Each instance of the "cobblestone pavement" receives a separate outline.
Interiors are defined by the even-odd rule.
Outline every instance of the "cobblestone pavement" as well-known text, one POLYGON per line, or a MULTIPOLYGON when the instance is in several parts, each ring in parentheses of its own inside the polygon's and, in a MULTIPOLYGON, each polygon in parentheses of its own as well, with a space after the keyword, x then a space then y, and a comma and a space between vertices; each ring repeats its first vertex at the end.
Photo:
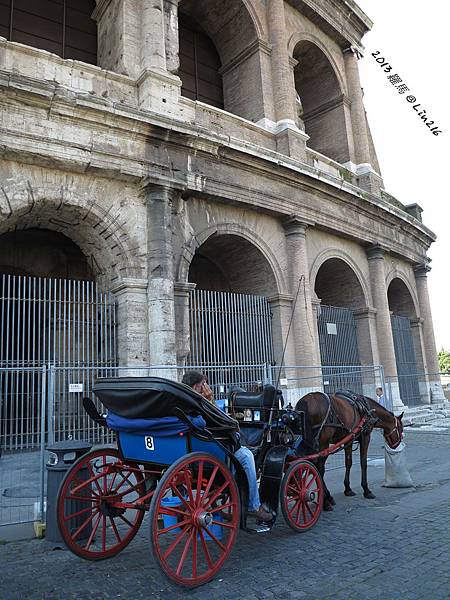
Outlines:
MULTIPOLYGON (((0 546, 0 596, 1 600, 46 599, 154 599, 259 600, 267 599, 306 600, 442 600, 450 598, 450 434, 408 433, 407 438, 408 465, 416 485, 415 489, 388 489, 381 487, 384 473, 382 460, 374 461, 369 470, 370 485, 377 498, 370 501, 362 498, 356 469, 352 479, 356 497, 346 499, 342 493, 342 471, 331 471, 327 480, 337 502, 334 512, 323 514, 315 527, 307 533, 295 534, 279 519, 271 535, 258 535, 241 532, 232 555, 214 581, 193 591, 186 591, 173 585, 163 578, 152 564, 149 550, 147 520, 143 523, 139 536, 116 558, 96 563, 84 561, 66 551, 52 550, 41 540, 5 543, 0 546)), ((380 438, 371 442, 379 445, 382 456, 380 438)))

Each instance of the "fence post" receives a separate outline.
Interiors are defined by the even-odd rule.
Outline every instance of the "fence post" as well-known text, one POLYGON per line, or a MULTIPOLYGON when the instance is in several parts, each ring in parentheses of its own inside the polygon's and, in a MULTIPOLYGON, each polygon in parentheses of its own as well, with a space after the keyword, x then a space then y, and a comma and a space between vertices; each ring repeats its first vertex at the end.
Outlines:
POLYGON ((42 523, 44 520, 44 500, 45 494, 44 490, 45 484, 45 427, 47 407, 47 368, 45 364, 41 369, 41 404, 40 427, 40 491, 39 518, 42 523))
POLYGON ((273 383, 272 376, 272 368, 270 364, 269 363, 265 363, 264 368, 264 377, 265 379, 264 384, 271 384, 273 383))
POLYGON ((55 443, 54 429, 54 425, 55 389, 55 365, 48 365, 48 404, 47 402, 48 409, 48 438, 47 440, 49 446, 55 443))

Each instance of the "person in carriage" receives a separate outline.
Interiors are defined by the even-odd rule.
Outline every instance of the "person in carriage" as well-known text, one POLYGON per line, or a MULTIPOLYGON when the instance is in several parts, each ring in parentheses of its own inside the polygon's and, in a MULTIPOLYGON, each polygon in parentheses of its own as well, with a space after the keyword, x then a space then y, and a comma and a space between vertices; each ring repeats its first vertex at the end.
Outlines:
MULTIPOLYGON (((259 521, 266 523, 272 522, 273 518, 272 513, 266 510, 260 501, 255 462, 254 456, 250 449, 240 443, 239 437, 239 432, 236 438, 236 445, 233 453, 242 466, 247 476, 249 488, 248 515, 255 518, 259 521)), ((186 372, 183 377, 182 383, 190 387, 200 394, 207 400, 213 404, 215 404, 213 392, 208 383, 206 375, 198 371, 192 370, 186 372)))

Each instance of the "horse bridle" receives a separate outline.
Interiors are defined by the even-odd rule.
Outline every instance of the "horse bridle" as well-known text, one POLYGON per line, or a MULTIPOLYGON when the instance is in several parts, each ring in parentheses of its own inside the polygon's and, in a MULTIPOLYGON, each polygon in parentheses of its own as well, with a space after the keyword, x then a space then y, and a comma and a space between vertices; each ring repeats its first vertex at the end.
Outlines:
POLYGON ((391 449, 396 449, 400 444, 402 440, 402 436, 400 432, 398 421, 397 417, 394 416, 395 420, 395 425, 393 429, 388 433, 386 434, 385 432, 384 437, 388 445, 391 449), (390 438, 396 433, 396 437, 395 441, 390 438))

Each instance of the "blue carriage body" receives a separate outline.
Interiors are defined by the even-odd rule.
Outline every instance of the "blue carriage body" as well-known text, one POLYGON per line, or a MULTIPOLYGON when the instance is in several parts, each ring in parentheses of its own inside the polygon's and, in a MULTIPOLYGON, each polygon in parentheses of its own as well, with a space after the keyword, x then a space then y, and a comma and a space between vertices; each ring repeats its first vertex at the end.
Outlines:
POLYGON ((206 452, 225 462, 232 433, 238 429, 236 421, 208 402, 188 386, 160 378, 115 378, 100 380, 95 387, 96 394, 109 411, 106 421, 108 427, 117 433, 119 449, 124 459, 141 463, 152 463, 162 465, 169 465, 191 452, 206 452), (208 436, 210 427, 216 430, 216 434, 210 439, 204 439, 208 436))
MULTIPOLYGON (((223 461, 226 459, 226 453, 223 447, 215 440, 206 441, 199 439, 189 430, 188 425, 176 417, 163 417, 155 419, 127 419, 110 412, 107 417, 107 423, 109 428, 117 432, 120 449, 124 459, 141 463, 152 463, 169 465, 190 452, 200 451, 209 453, 223 461)), ((206 424, 201 415, 190 419, 193 425, 199 428, 204 428, 206 424)))

